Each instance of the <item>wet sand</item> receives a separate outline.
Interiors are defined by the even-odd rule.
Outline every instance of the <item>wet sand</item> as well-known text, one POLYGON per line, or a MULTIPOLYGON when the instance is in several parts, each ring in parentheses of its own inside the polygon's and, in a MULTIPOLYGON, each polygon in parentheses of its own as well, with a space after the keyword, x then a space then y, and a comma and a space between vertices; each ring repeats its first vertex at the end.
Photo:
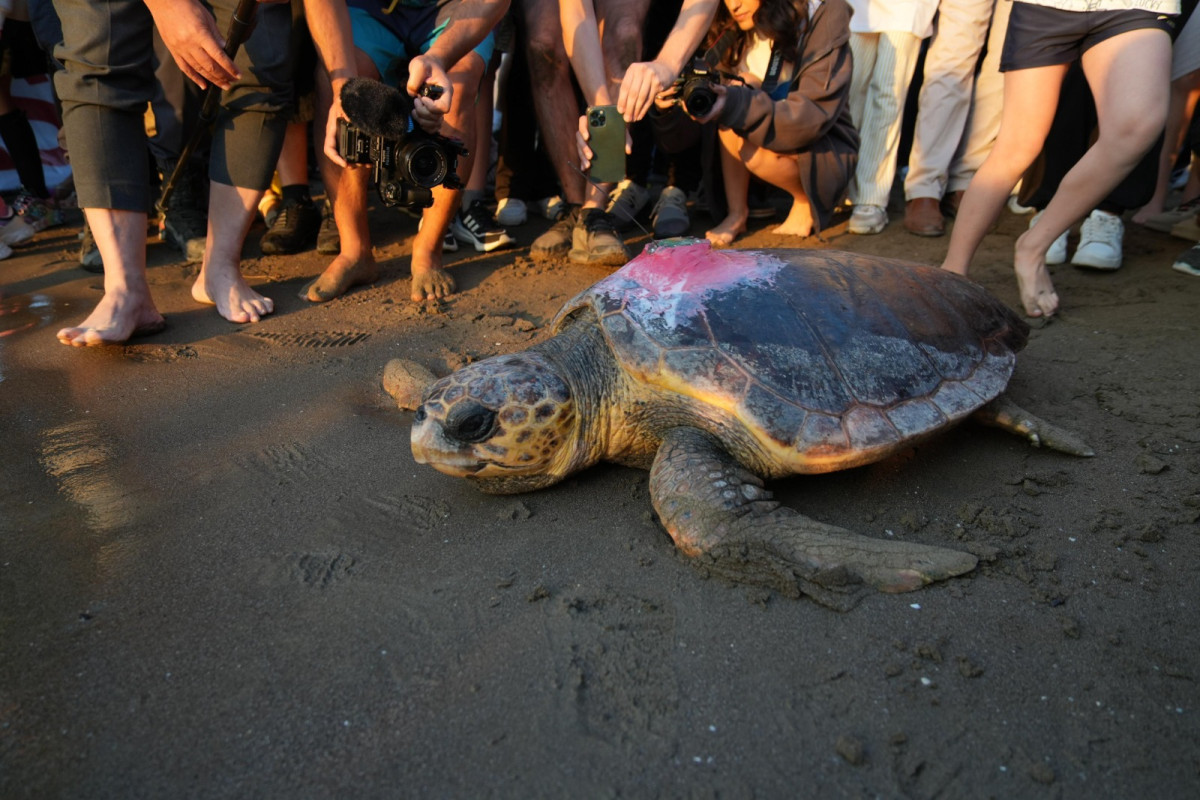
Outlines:
MULTIPOLYGON (((194 271, 155 242, 149 276, 169 329, 127 346, 80 351, 57 344, 55 330, 83 318, 100 295, 101 278, 77 268, 75 226, 50 230, 0 266, 0 797, 595 797, 599 796, 1194 797, 1200 770, 1200 281, 1168 268, 1187 243, 1128 225, 1123 270, 1109 274, 1054 268, 1063 310, 1021 354, 1011 391, 1031 411, 1078 431, 1098 453, 1083 460, 1033 448, 1002 432, 968 424, 876 466, 772 484, 779 498, 818 519, 869 534, 961 548, 982 557, 975 573, 904 596, 872 595, 846 613, 707 578, 678 555, 650 509, 645 472, 606 465, 529 496, 491 497, 413 462, 407 439, 412 414, 395 409, 378 381, 388 359, 410 358, 438 372, 539 339, 560 304, 608 270, 529 263, 527 246, 546 223, 514 228, 526 250, 447 256, 462 293, 438 305, 408 301, 407 248, 416 223, 391 211, 373 213, 383 279, 334 302, 313 306, 295 295, 327 262, 322 256, 261 257, 253 230, 245 264, 253 286, 275 299, 277 312, 257 325, 231 325, 189 298, 194 271)), ((938 264, 948 240, 909 236, 896 215, 882 236, 850 237, 843 224, 806 243, 938 264)), ((1006 214, 975 262, 974 277, 1019 309, 1009 254, 1027 219, 1006 214)), ((738 247, 791 246, 767 233, 779 220, 756 223, 738 247)))

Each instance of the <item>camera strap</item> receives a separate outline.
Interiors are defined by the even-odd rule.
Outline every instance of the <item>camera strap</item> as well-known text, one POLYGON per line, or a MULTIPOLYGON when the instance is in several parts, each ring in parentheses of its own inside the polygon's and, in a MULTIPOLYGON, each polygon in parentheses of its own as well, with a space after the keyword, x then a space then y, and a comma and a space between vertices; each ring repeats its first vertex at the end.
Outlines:
POLYGON ((771 96, 778 85, 783 62, 783 54, 773 45, 766 73, 761 86, 761 90, 771 96))

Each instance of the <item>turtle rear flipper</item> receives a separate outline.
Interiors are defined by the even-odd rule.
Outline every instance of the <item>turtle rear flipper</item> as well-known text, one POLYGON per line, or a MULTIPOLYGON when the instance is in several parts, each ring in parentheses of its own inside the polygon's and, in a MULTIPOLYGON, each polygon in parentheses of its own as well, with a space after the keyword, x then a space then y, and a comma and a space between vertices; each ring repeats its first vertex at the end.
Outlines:
POLYGON ((838 527, 817 522, 773 501, 757 476, 745 469, 708 435, 691 427, 670 430, 659 449, 651 469, 650 490, 655 509, 678 547, 712 572, 733 581, 762 585, 792 596, 803 593, 840 610, 851 606, 866 587, 888 592, 903 592, 973 570, 978 560, 968 553, 920 544, 867 538, 838 527))
POLYGON ((976 411, 975 417, 985 424, 1000 428, 1026 439, 1035 446, 1044 446, 1068 454, 1083 457, 1092 457, 1096 453, 1080 437, 1072 432, 1040 418, 1023 409, 1005 395, 1000 395, 976 411))

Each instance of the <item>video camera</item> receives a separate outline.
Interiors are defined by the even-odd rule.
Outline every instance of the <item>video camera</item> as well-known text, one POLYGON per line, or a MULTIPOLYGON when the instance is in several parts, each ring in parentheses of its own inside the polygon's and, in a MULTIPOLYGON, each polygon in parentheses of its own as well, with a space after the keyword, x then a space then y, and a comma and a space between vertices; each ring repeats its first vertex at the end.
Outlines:
MULTIPOLYGON (((410 116, 411 104, 406 95, 379 83, 355 80, 348 83, 342 94, 343 109, 353 122, 338 119, 337 141, 338 153, 350 164, 369 164, 372 168, 372 182, 383 204, 388 207, 426 208, 433 204, 431 188, 442 185, 450 189, 460 189, 463 184, 456 171, 458 157, 468 155, 468 150, 457 140, 426 132, 414 125, 410 116)), ((436 99, 443 91, 442 87, 427 84, 421 90, 420 95, 436 99)))

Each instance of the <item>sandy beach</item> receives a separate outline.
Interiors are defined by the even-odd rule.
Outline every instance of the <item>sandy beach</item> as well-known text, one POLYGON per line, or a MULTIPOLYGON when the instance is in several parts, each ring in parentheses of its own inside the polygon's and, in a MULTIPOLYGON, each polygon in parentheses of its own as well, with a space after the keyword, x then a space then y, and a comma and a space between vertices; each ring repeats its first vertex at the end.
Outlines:
MULTIPOLYGON (((528 245, 547 222, 513 228, 523 249, 447 255, 461 292, 439 304, 408 300, 408 252, 416 222, 392 210, 371 212, 382 279, 325 305, 312 305, 296 294, 327 262, 319 255, 262 257, 259 224, 248 239, 244 270, 278 310, 257 325, 231 325, 189 296, 196 269, 154 240, 148 273, 168 330, 123 346, 80 350, 59 345, 54 331, 82 319, 101 295, 102 278, 78 268, 79 211, 0 265, 0 797, 93 797, 874 797, 1191 798, 1200 786, 1200 283, 1169 268, 1188 243, 1127 224, 1124 267, 1113 274, 1056 266, 1062 313, 1034 330, 1009 388, 1025 408, 1078 432, 1097 452, 1088 460, 1041 450, 998 430, 966 424, 884 462, 836 474, 773 482, 777 497, 805 514, 861 533, 965 549, 981 557, 975 572, 907 595, 871 595, 846 613, 706 577, 677 552, 651 510, 645 471, 602 465, 543 492, 493 497, 414 462, 408 445, 412 413, 398 410, 379 382, 388 359, 413 359, 438 373, 542 339, 558 306, 609 270, 529 261, 528 245)), ((939 264, 948 241, 907 235, 897 214, 881 236, 849 236, 844 222, 802 244, 939 264)), ((1010 250, 1029 220, 1006 212, 976 260, 972 277, 1018 309, 1010 250)), ((737 247, 796 247, 761 223, 737 247)))

